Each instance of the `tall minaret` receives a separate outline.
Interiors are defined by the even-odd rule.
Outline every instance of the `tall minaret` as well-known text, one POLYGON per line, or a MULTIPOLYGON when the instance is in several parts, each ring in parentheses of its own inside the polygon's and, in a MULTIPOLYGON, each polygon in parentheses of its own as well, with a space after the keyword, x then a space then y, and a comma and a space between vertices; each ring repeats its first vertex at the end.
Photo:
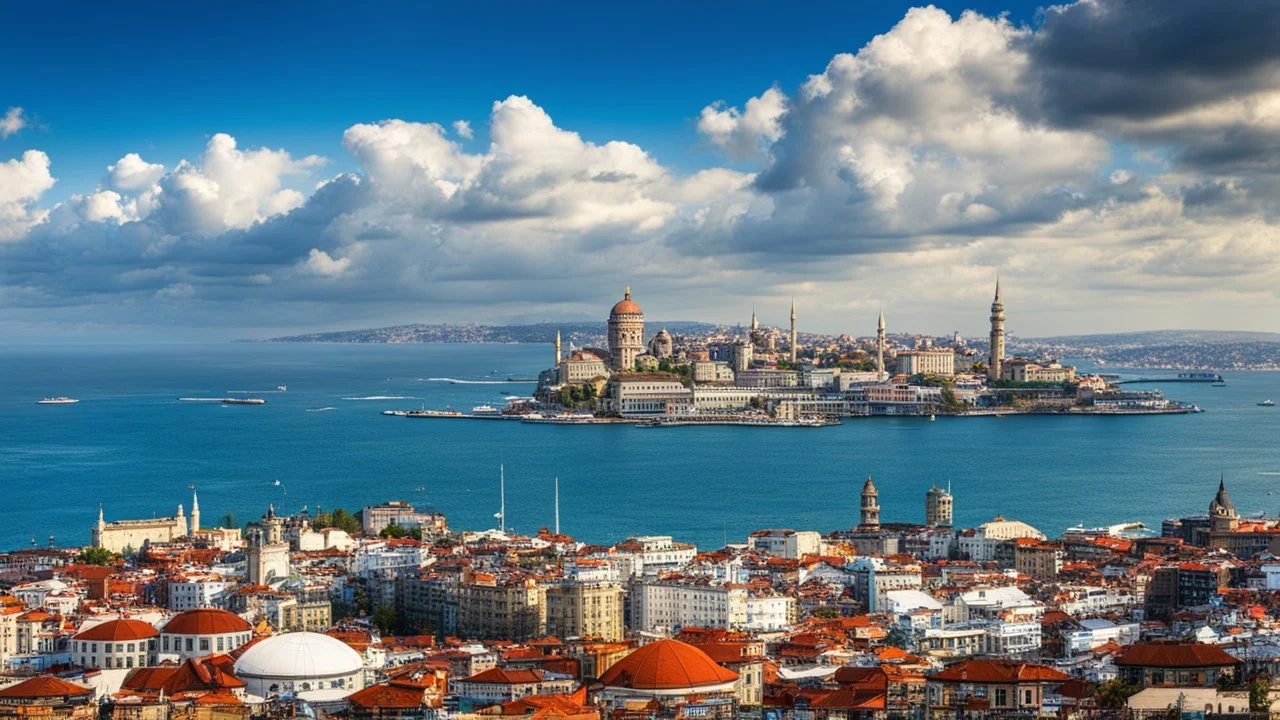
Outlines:
POLYGON ((751 325, 750 327, 751 331, 758 331, 759 325, 754 305, 753 304, 751 320, 751 325))
POLYGON ((1002 303, 999 279, 997 274, 994 300, 991 307, 990 354, 988 366, 988 379, 992 381, 998 381, 1001 376, 1002 364, 1005 352, 1005 333, 1004 324, 1005 320, 1004 307, 1002 303))
POLYGON ((878 504, 878 492, 869 474, 861 493, 861 519, 860 528, 867 530, 878 530, 880 525, 880 508, 878 504))
POLYGON ((885 379, 884 362, 885 341, 886 329, 885 320, 882 308, 879 314, 876 339, 877 355, 877 361, 876 365, 877 371, 877 382, 885 379))
POLYGON ((555 341, 555 363, 554 367, 558 367, 561 363, 562 356, 561 347, 561 333, 557 329, 555 341))
POLYGON ((560 515, 559 492, 558 475, 555 479, 555 489, 554 496, 555 504, 554 527, 554 531, 557 536, 560 534, 560 515))
POLYGON ((190 515, 189 530, 189 536, 193 536, 200 530, 200 512, 198 502, 198 497, 195 489, 193 486, 193 495, 192 506, 190 515))
POLYGON ((796 310, 794 296, 791 303, 790 326, 790 361, 793 366, 797 363, 797 349, 796 310))

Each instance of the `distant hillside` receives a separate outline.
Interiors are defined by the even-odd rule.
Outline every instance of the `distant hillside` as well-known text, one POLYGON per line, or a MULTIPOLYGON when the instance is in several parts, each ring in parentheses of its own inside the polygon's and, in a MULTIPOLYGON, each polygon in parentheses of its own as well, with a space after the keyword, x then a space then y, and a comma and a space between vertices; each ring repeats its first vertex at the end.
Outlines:
POLYGON ((1160 369, 1269 370, 1280 369, 1280 334, 1260 332, 1189 330, 1156 331, 1036 338, 1018 338, 1011 342, 1010 351, 1035 357, 1051 356, 1061 358, 1088 359, 1103 366, 1160 369))
POLYGON ((1116 346, 1186 344, 1244 343, 1249 342, 1280 343, 1280 333, 1240 331, 1196 330, 1161 330, 1118 333, 1059 336, 1024 339, 1029 342, 1052 343, 1066 343, 1099 347, 1116 346))
MULTIPOLYGON (((552 343, 558 330, 566 347, 571 341, 575 346, 602 345, 606 334, 606 322, 570 322, 503 326, 435 324, 414 324, 380 328, 313 333, 267 339, 263 342, 391 343, 552 343)), ((665 327, 674 334, 702 334, 712 331, 716 326, 705 323, 677 321, 668 323, 654 322, 648 324, 656 328, 665 327)))

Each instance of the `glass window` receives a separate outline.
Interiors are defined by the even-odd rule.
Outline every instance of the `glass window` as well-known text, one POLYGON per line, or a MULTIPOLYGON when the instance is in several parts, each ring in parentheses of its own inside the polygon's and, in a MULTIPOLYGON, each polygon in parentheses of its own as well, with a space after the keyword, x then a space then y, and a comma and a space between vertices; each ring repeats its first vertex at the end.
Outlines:
POLYGON ((209 638, 200 638, 200 648, 202 651, 206 651, 210 650, 210 643, 209 638))
POLYGON ((224 651, 224 638, 220 636, 217 639, 217 651, 224 651))
POLYGON ((194 651, 194 642, 193 638, 188 637, 185 642, 186 650, 189 651, 194 651))
POLYGON ((133 643, 129 643, 127 647, 127 651, 133 653, 131 652, 135 652, 135 644, 133 643))

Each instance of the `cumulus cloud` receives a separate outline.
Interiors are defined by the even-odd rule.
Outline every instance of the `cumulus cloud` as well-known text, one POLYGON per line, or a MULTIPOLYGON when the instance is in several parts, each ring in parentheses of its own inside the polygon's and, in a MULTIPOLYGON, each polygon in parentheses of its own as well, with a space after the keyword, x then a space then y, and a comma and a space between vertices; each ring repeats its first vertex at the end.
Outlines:
POLYGON ((464 139, 474 139, 474 132, 469 122, 465 120, 455 120, 452 125, 455 134, 464 139))
POLYGON ((309 253, 307 260, 303 264, 306 270, 316 275, 327 277, 339 277, 347 271, 351 263, 351 259, 346 257, 335 259, 330 256, 327 252, 313 248, 309 253))
POLYGON ((148 163, 142 159, 138 153, 128 153, 114 164, 108 166, 107 183, 110 188, 122 192, 134 192, 150 188, 156 184, 164 174, 165 170, 164 165, 148 163))
POLYGON ((39 150, 27 150, 20 159, 11 159, 0 164, 0 242, 20 239, 28 229, 44 220, 49 212, 35 206, 40 197, 55 184, 55 179, 50 172, 50 158, 39 150))
POLYGON ((736 157, 754 158, 782 136, 783 130, 780 120, 786 111, 787 96, 776 86, 768 89, 762 95, 748 100, 743 110, 729 106, 721 101, 703 108, 699 117, 697 129, 714 144, 724 148, 736 157))
POLYGON ((9 108, 3 117, 0 117, 0 139, 5 139, 15 134, 27 126, 27 121, 25 117, 23 108, 15 106, 9 108))

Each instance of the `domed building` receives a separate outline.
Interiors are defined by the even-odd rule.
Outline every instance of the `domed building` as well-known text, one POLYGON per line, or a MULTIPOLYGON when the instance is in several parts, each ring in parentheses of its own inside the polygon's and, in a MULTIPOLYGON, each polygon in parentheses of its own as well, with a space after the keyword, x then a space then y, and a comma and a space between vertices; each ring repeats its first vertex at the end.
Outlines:
POLYGON ((659 718, 674 717, 680 707, 689 715, 689 708, 695 706, 706 709, 697 711, 697 717, 728 719, 736 715, 738 674, 718 664, 702 650, 677 640, 665 639, 638 648, 610 667, 599 679, 604 687, 597 695, 608 710, 623 710, 657 702, 659 718))
POLYGON ((246 683, 246 692, 264 698, 292 693, 305 695, 312 693, 312 699, 327 700, 344 697, 363 688, 363 660, 355 650, 341 641, 327 635, 310 632, 292 632, 264 639, 252 645, 237 660, 234 667, 235 675, 246 683))
POLYGON ((180 613, 168 621, 160 631, 160 654, 177 656, 180 661, 221 652, 229 652, 247 643, 252 639, 253 628, 246 620, 228 611, 215 608, 201 608, 180 613))
POLYGON ((105 669, 133 668, 154 665, 157 661, 159 632, 151 624, 135 619, 119 618, 106 621, 82 630, 72 637, 70 648, 72 656, 81 666, 105 669))
POLYGON ((632 301, 629 286, 624 293, 624 298, 613 306, 609 317, 607 338, 610 355, 610 367, 614 370, 633 370, 637 356, 644 352, 644 317, 642 308, 632 301))

